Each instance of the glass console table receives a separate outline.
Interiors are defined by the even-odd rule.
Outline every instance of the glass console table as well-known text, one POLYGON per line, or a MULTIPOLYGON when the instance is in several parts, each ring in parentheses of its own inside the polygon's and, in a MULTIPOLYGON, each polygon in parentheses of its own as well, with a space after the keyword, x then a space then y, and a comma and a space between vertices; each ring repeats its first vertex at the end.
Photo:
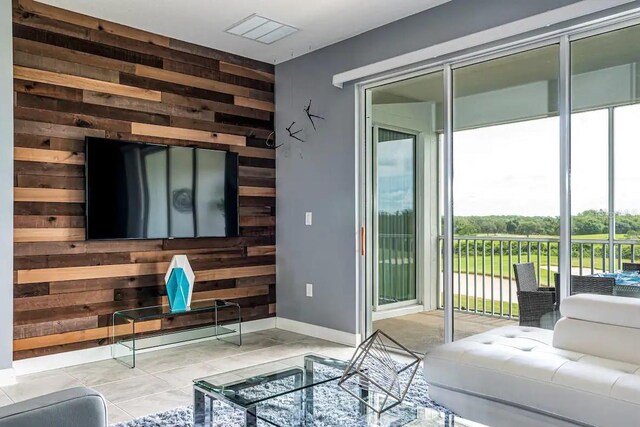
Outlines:
POLYGON ((118 311, 113 314, 111 333, 111 345, 112 357, 130 367, 135 368, 137 351, 175 343, 211 337, 231 342, 239 346, 242 344, 241 309, 240 305, 234 302, 213 299, 207 300, 193 301, 187 310, 172 311, 168 305, 162 305, 130 309, 118 311), (198 316, 200 322, 203 326, 186 330, 163 329, 164 323, 171 318, 190 316, 198 316), (212 320, 207 320, 210 315, 212 320))

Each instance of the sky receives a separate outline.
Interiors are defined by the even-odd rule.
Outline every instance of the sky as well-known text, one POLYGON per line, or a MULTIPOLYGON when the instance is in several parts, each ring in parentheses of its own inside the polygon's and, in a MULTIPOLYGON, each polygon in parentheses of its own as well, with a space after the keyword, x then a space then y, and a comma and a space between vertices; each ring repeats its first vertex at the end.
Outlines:
MULTIPOLYGON (((454 211, 457 216, 507 215, 538 216, 559 216, 559 118, 553 117, 454 132, 454 211)), ((604 109, 572 115, 572 214, 592 209, 606 210, 608 205, 608 111, 604 109)), ((615 204, 617 212, 640 214, 640 105, 616 107, 614 116, 615 204)), ((379 171, 379 208, 390 212, 411 208, 413 204, 413 160, 410 139, 397 143, 383 143, 378 145, 379 171)))

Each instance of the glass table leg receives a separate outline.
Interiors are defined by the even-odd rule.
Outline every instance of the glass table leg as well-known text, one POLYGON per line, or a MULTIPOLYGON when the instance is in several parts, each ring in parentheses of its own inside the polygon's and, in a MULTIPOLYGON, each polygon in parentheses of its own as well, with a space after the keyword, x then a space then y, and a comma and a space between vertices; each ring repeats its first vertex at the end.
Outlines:
POLYGON ((368 406, 364 402, 369 400, 369 382, 366 378, 360 377, 358 386, 360 395, 359 409, 361 415, 365 415, 368 411, 368 406))
POLYGON ((308 385, 313 384, 314 380, 314 361, 310 358, 305 358, 304 362, 305 376, 305 384, 306 388, 304 389, 305 397, 305 404, 303 410, 303 420, 306 420, 307 414, 309 415, 309 419, 313 419, 314 407, 314 387, 308 385))
POLYGON ((111 335, 111 352, 112 358, 130 368, 135 368, 135 321, 132 320, 126 317, 122 317, 115 314, 112 316, 111 335))
POLYGON ((245 410, 245 427, 257 427, 257 421, 256 408, 254 407, 250 407, 245 410))
POLYGON ((194 388, 194 410, 193 415, 194 423, 194 427, 206 427, 206 417, 205 398, 205 394, 197 388, 194 388))

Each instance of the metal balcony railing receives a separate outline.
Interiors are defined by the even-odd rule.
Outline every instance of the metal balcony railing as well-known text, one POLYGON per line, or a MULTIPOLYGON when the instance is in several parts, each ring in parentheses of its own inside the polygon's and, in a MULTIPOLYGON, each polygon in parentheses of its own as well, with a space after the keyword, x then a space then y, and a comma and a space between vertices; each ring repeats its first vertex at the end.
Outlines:
MULTIPOLYGON (((554 274, 558 269, 558 259, 559 239, 554 238, 488 237, 466 236, 454 237, 453 279, 454 309, 465 312, 511 318, 518 318, 518 310, 516 284, 512 266, 516 263, 531 262, 535 264, 539 285, 554 287, 554 274)), ((572 274, 579 275, 592 274, 613 269, 621 271, 623 262, 636 262, 636 249, 640 244, 640 240, 625 240, 575 239, 572 243, 572 274)), ((442 264, 438 290, 439 296, 439 307, 443 305, 442 285, 442 264)))

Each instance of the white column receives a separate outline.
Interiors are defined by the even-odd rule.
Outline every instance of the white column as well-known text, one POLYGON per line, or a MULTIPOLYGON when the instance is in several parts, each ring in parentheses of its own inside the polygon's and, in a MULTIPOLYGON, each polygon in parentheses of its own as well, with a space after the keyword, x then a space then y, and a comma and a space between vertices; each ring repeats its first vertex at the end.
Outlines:
POLYGON ((12 367, 13 335, 13 168, 13 78, 12 66, 13 62, 12 49, 12 1, 0 1, 0 8, 0 385, 13 382, 15 378, 12 367))
POLYGON ((453 236, 454 232, 453 215, 453 101, 453 72, 450 65, 446 64, 444 68, 444 143, 443 151, 444 163, 443 204, 444 216, 443 237, 444 241, 443 272, 444 316, 444 343, 453 342, 454 334, 453 291, 453 236))
POLYGON ((571 169, 571 96, 570 83, 571 79, 570 56, 570 44, 568 36, 563 36, 560 41, 560 63, 559 96, 560 136, 560 230, 559 257, 560 291, 560 301, 570 295, 571 257, 571 187, 570 183, 571 169))

